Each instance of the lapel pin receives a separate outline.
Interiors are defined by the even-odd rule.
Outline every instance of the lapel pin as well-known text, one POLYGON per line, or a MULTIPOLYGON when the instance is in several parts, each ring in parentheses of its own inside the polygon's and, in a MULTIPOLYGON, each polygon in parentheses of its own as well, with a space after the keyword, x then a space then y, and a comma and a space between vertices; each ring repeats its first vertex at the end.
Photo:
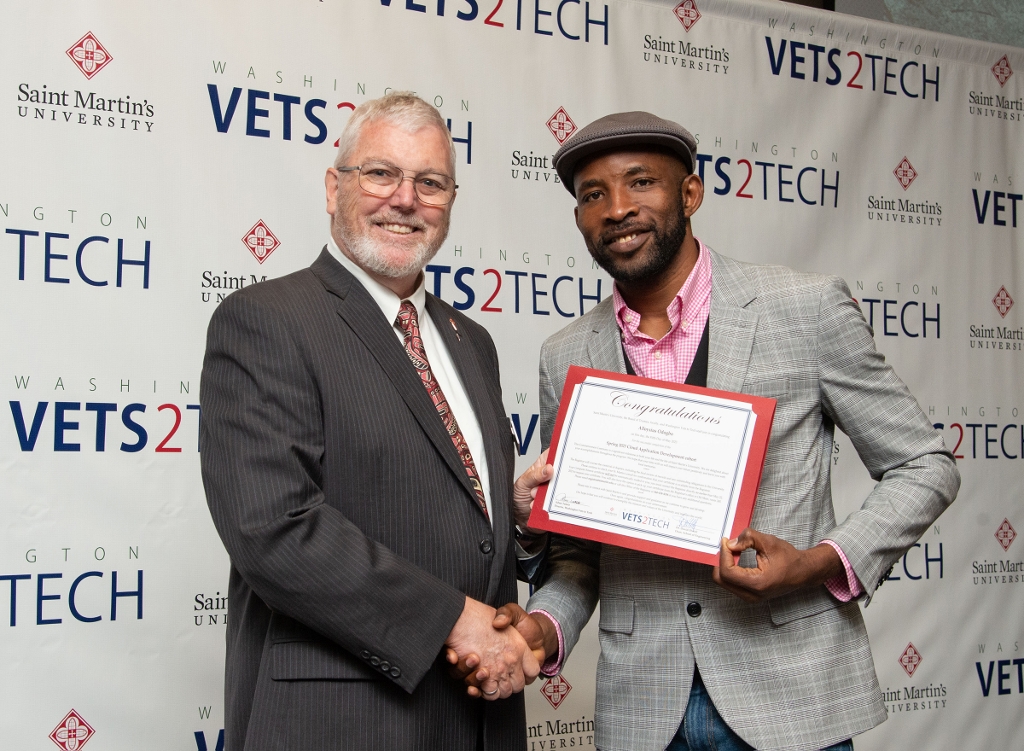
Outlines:
POLYGON ((456 324, 453 318, 450 318, 449 321, 452 327, 456 334, 457 339, 461 342, 461 337, 459 333, 458 334, 458 329, 456 324))

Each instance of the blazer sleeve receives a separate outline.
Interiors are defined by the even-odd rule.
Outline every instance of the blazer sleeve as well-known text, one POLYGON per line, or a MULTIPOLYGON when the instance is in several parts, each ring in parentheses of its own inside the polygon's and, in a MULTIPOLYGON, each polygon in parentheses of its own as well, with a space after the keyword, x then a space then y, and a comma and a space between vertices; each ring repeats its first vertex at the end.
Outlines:
MULTIPOLYGON (((560 656, 562 665, 577 642, 581 632, 592 615, 599 597, 599 571, 601 544, 550 533, 541 573, 539 587, 527 604, 527 611, 541 609, 552 615, 558 622, 562 632, 565 654, 560 656)), ((539 370, 540 397, 540 421, 542 446, 547 449, 551 439, 566 368, 557 368, 554 364, 558 351, 547 342, 542 348, 539 370), (553 371, 563 376, 552 375, 553 371)))
POLYGON ((953 457, 911 393, 875 347, 873 335, 844 281, 831 277, 821 296, 818 331, 821 401, 823 413, 848 436, 876 484, 860 508, 826 535, 842 548, 869 597, 886 576, 895 562, 912 546, 955 498, 961 481, 953 457))
POLYGON ((464 606, 465 595, 369 538, 337 509, 326 504, 320 468, 325 449, 321 399, 318 384, 290 326, 299 326, 274 305, 256 296, 237 292, 220 304, 210 323, 201 384, 202 423, 201 444, 202 475, 212 518, 236 569, 267 606, 301 623, 359 657, 375 655, 397 667, 386 676, 410 693, 430 668, 464 606))

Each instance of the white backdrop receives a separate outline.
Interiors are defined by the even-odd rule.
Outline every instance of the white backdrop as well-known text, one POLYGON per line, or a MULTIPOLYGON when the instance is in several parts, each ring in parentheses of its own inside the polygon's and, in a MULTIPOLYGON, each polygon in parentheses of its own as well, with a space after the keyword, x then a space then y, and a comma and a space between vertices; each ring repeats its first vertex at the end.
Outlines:
MULTIPOLYGON (((865 612, 890 720, 856 741, 858 749, 1019 748, 1024 740, 1024 558, 1021 459, 1024 454, 1022 347, 1024 198, 1020 186, 1024 52, 770 2, 709 0, 364 0, 141 3, 8 0, 0 29, 0 223, 0 294, 5 333, 0 346, 0 382, 7 406, 0 420, 0 746, 12 748, 162 749, 216 749, 222 721, 222 671, 228 561, 207 513, 198 465, 199 379, 207 319, 227 291, 307 266, 327 238, 321 179, 350 108, 389 89, 413 89, 440 108, 457 140, 459 193, 450 237, 429 270, 427 287, 490 328, 499 349, 506 406, 526 448, 521 468, 538 453, 536 359, 541 341, 610 293, 610 279, 594 267, 572 222, 572 201, 549 165, 562 136, 613 110, 645 109, 679 121, 698 135, 707 198, 693 225, 699 237, 725 255, 844 276, 874 327, 877 342, 956 451, 964 481, 959 499, 897 567, 865 612)), ((559 682, 528 687, 531 750, 591 746, 596 639, 590 630, 559 682)), ((837 439, 833 485, 841 518, 860 503, 871 483, 847 440, 837 439)))

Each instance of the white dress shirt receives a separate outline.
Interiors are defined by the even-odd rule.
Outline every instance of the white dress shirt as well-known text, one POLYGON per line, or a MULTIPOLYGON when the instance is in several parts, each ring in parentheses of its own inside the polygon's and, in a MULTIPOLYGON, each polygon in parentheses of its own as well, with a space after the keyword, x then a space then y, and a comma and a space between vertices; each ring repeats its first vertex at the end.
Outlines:
POLYGON ((451 357, 432 319, 425 309, 425 275, 421 275, 420 282, 413 294, 406 298, 399 298, 396 294, 373 278, 342 252, 330 236, 326 245, 331 255, 358 280, 378 305, 404 348, 404 333, 395 323, 403 299, 408 299, 416 308, 420 332, 425 352, 432 372, 437 380, 470 450, 482 486, 489 519, 493 519, 487 462, 480 425, 451 357))

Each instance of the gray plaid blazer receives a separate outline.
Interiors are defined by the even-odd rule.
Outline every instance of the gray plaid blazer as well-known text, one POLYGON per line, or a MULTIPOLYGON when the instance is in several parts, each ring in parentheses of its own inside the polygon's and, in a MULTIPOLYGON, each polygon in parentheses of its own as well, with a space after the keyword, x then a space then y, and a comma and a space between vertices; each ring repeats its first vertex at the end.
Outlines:
MULTIPOLYGON (((870 596, 892 566, 955 498, 960 479, 952 456, 904 384, 875 349, 872 332, 842 279, 795 272, 783 267, 744 264, 712 252, 713 283, 707 387, 775 398, 778 403, 752 526, 807 549, 827 537, 840 545, 870 596), (830 491, 830 463, 836 426, 849 437, 876 484, 861 508, 837 526, 830 491)), ((662 751, 681 724, 696 663, 719 713, 738 734, 757 749, 812 750, 834 744, 881 723, 886 715, 858 603, 838 603, 823 586, 795 592, 760 604, 749 604, 714 584, 707 566, 556 536, 551 541, 546 578, 528 608, 546 610, 559 620, 569 652, 600 599, 600 656, 597 674, 596 745, 606 751, 662 751), (685 609, 691 601, 701 604, 700 614, 692 618, 685 609)), ((611 297, 545 342, 540 357, 541 440, 548 445, 567 369, 572 364, 624 373, 623 355, 611 297)))

